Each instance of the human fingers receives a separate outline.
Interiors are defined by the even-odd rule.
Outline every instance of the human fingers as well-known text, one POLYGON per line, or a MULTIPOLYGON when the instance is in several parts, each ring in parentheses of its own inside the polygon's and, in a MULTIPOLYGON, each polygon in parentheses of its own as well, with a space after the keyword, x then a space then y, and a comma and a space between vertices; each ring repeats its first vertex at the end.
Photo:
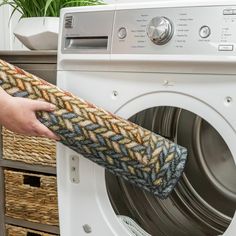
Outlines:
POLYGON ((37 122, 34 125, 34 132, 35 132, 37 136, 46 137, 51 139, 58 140, 56 141, 60 140, 60 137, 55 134, 45 126, 41 123, 39 121, 35 121, 37 122))
POLYGON ((33 110, 36 111, 54 111, 56 108, 57 107, 53 104, 47 102, 41 101, 31 101, 31 105, 33 110))

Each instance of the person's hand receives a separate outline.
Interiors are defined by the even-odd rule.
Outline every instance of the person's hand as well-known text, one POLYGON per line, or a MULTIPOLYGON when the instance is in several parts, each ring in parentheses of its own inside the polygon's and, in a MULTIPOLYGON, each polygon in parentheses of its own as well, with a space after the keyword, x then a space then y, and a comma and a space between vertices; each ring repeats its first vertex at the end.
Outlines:
POLYGON ((33 136, 37 136, 46 137, 52 139, 59 140, 59 137, 56 135, 45 126, 41 122, 37 120, 35 112, 38 111, 53 111, 55 108, 55 106, 49 103, 41 101, 36 101, 25 98, 12 97, 4 92, 4 95, 2 90, 0 93, 0 124, 4 126, 8 129, 14 132, 21 134, 33 136))

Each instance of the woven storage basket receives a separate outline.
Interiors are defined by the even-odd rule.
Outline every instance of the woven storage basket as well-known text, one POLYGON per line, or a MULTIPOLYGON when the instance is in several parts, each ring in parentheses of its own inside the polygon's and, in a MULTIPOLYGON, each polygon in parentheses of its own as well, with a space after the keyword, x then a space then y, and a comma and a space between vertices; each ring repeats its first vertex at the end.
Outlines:
POLYGON ((15 226, 11 225, 6 225, 6 236, 57 236, 53 234, 50 234, 42 232, 29 229, 15 226))
POLYGON ((25 163, 33 164, 37 164, 51 166, 56 166, 56 142, 52 140, 46 139, 48 138, 35 137, 20 135, 10 131, 3 127, 2 129, 3 149, 3 158, 5 159, 24 162, 25 163))
POLYGON ((58 225, 58 211, 57 198, 56 177, 52 176, 46 176, 37 174, 18 172, 10 170, 4 170, 5 178, 5 199, 6 215, 10 217, 21 219, 33 222, 51 225, 58 225))

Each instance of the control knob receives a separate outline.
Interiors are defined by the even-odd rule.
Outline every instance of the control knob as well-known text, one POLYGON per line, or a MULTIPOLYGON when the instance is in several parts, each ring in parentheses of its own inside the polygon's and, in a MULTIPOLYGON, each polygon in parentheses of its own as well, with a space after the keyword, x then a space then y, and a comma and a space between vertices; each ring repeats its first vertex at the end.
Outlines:
POLYGON ((147 34, 149 38, 150 38, 152 42, 158 45, 162 45, 165 44, 172 38, 173 34, 173 26, 171 22, 168 18, 164 17, 154 17, 150 22, 147 28, 147 34))

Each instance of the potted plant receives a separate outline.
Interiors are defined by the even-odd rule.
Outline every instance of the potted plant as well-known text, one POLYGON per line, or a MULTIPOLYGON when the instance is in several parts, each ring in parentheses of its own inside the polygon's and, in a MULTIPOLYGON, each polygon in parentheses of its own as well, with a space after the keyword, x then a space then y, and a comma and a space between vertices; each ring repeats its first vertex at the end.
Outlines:
POLYGON ((17 10, 21 15, 21 17, 14 31, 14 35, 29 49, 45 50, 53 50, 57 49, 58 34, 59 28, 59 19, 60 9, 64 7, 84 6, 104 4, 102 0, 3 0, 0 6, 5 5, 10 5, 13 9, 11 16, 12 17, 17 10))

